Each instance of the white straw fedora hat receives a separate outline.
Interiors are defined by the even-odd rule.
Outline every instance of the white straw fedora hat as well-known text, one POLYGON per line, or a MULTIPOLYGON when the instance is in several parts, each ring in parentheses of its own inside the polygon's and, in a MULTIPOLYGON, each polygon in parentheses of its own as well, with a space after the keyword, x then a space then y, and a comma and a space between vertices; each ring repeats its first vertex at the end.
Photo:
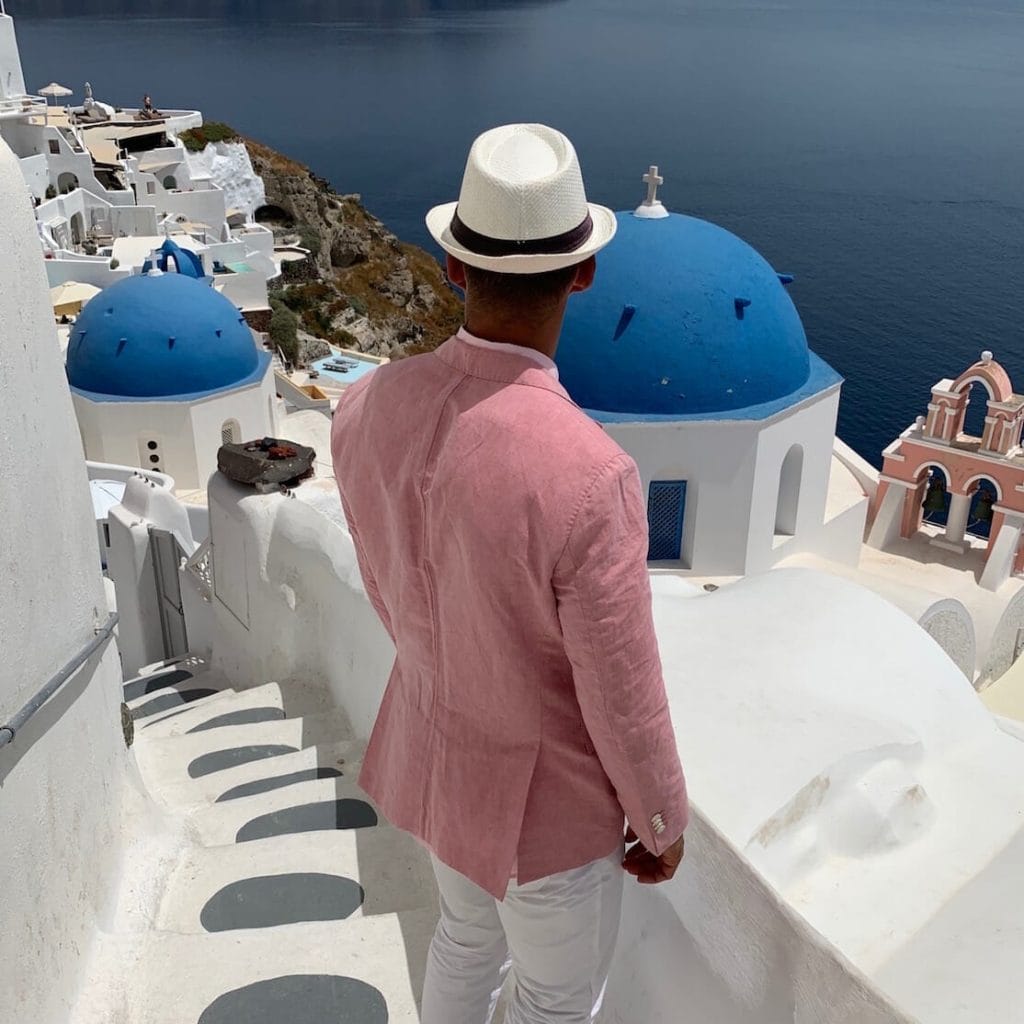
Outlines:
POLYGON ((561 132, 541 124, 514 124, 494 128, 477 137, 470 150, 458 202, 433 207, 426 216, 427 229, 444 250, 470 266, 506 273, 534 274, 566 267, 584 261, 609 243, 617 230, 613 211, 587 202, 577 154, 570 140, 561 132))

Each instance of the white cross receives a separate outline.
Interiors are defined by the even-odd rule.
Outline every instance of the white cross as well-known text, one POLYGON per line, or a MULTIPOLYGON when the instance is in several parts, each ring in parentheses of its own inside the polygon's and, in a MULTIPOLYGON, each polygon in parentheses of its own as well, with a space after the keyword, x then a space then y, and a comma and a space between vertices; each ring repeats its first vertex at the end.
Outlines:
POLYGON ((642 179, 647 185, 647 195, 644 205, 651 206, 655 205, 658 201, 657 196, 657 190, 660 185, 664 183, 664 178, 658 175, 658 167, 655 165, 651 165, 647 173, 643 175, 642 179))

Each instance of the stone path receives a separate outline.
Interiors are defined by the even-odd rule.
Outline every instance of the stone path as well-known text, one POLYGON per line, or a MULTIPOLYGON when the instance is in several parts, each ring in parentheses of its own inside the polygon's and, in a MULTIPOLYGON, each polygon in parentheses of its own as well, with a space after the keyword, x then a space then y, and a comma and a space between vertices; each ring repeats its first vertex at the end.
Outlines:
POLYGON ((102 939, 72 1024, 396 1024, 416 1021, 426 952, 436 919, 436 900, 430 863, 413 840, 380 821, 370 799, 356 785, 361 749, 340 712, 320 710, 307 698, 308 714, 288 714, 302 697, 289 701, 275 683, 238 691, 194 659, 148 671, 125 684, 124 694, 134 722, 134 751, 150 812, 173 840, 168 857, 154 858, 155 916, 120 910, 114 931, 102 939))

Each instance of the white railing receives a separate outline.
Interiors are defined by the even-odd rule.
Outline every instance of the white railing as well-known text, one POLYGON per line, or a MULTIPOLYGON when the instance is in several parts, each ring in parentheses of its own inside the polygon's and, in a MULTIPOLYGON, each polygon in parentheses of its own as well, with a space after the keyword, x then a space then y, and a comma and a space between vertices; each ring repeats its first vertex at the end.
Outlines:
POLYGON ((182 569, 192 577, 204 599, 209 603, 213 598, 213 548, 209 538, 202 542, 193 555, 183 562, 182 569))
POLYGON ((20 117, 26 115, 46 115, 47 101, 41 97, 22 96, 9 99, 0 99, 0 118, 20 117))

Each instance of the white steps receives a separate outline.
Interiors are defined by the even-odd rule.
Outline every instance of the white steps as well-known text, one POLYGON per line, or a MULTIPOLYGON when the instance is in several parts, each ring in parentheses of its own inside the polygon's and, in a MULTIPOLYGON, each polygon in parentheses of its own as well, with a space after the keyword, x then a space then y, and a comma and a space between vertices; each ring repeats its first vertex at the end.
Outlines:
MULTIPOLYGON (((175 665, 150 667, 129 683, 126 702, 133 713, 163 696, 166 709, 135 721, 134 754, 149 796, 163 813, 152 817, 167 833, 157 832, 155 849, 166 848, 171 856, 131 866, 138 873, 153 868, 151 909, 141 906, 100 943, 85 992, 69 1024, 284 1024, 294 1013, 272 1009, 278 996, 264 988, 245 994, 256 1015, 240 1003, 224 1015, 233 991, 258 982, 282 986, 306 1015, 329 988, 331 999, 375 999, 389 1024, 415 1024, 427 948, 438 916, 430 859, 413 839, 382 821, 356 782, 364 744, 350 738, 349 722, 307 681, 286 689, 273 682, 240 690, 193 658, 175 665), (190 704, 175 703, 177 694, 197 689, 214 691, 190 704), (315 830, 294 831, 311 823, 294 820, 315 804, 315 830), (282 717, 291 704, 314 712, 303 717, 282 717), (283 752, 239 763, 237 759, 279 748, 283 752), (264 822, 280 830, 284 817, 288 831, 265 835, 264 822), (219 800, 242 786, 241 794, 219 800)), ((323 1010, 324 1024, 338 1014, 323 1010)))

